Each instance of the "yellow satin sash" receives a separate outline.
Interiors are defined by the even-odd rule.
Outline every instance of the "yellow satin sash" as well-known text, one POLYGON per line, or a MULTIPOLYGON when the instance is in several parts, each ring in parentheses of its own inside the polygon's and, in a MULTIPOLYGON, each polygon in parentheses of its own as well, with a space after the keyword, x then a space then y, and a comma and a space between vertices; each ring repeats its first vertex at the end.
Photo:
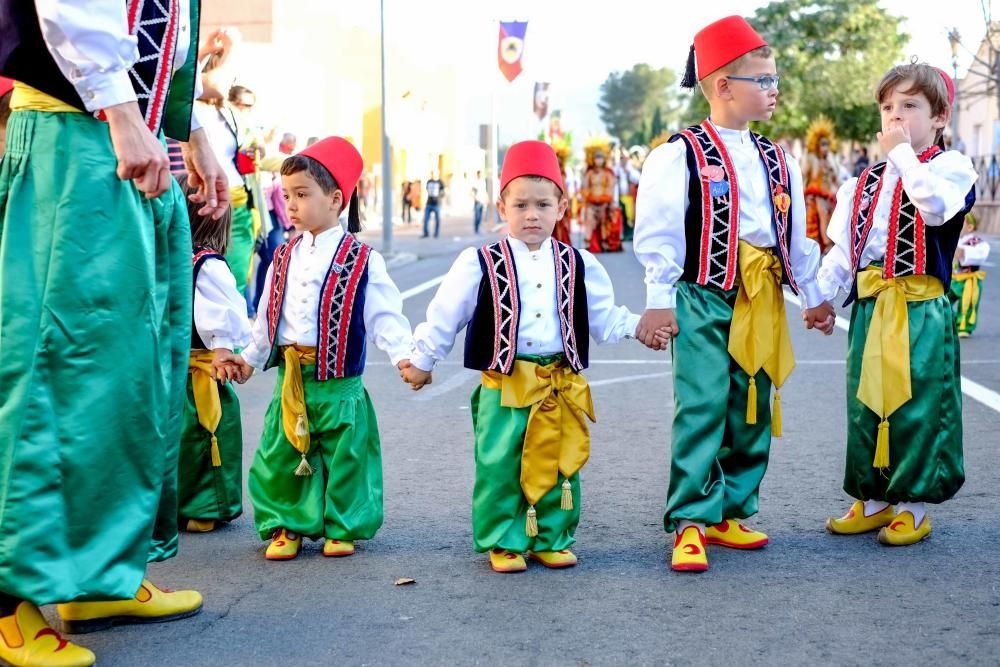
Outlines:
MULTIPOLYGON (((515 360, 511 375, 504 375, 495 371, 482 372, 482 383, 485 388, 501 390, 501 406, 512 408, 530 407, 521 461, 521 486, 529 505, 525 533, 530 537, 537 536, 537 515, 534 505, 556 485, 559 472, 567 479, 580 470, 589 458, 590 450, 589 428, 583 416, 596 423, 591 393, 586 378, 560 361, 543 366, 524 360, 515 360)), ((562 509, 573 510, 570 482, 566 479, 563 485, 562 509)))
POLYGON ((968 325, 975 325, 977 320, 977 311, 972 306, 978 302, 980 291, 980 282, 985 279, 986 275, 985 271, 980 270, 972 272, 957 272, 952 274, 952 281, 964 282, 960 308, 960 320, 959 327, 963 328, 968 325))
POLYGON ((82 111, 19 81, 15 81, 10 103, 11 111, 25 110, 30 111, 82 113, 82 111))
POLYGON ((877 439, 873 467, 889 468, 889 416, 912 397, 910 366, 910 348, 907 303, 930 300, 943 295, 943 285, 936 277, 924 275, 883 279, 881 267, 869 266, 857 275, 858 299, 875 297, 875 306, 866 337, 857 397, 881 418, 877 439))
POLYGON ((305 401, 303 379, 301 365, 316 364, 316 347, 297 345, 283 347, 284 365, 284 375, 281 389, 282 423, 285 436, 296 450, 301 453, 301 460, 294 473, 298 476, 308 476, 314 472, 306 459, 310 446, 309 425, 305 401))
POLYGON ((780 388, 795 367, 781 284, 782 270, 779 258, 775 252, 761 249, 741 240, 738 247, 740 282, 732 319, 728 349, 731 356, 749 376, 746 424, 757 424, 757 397, 755 375, 763 368, 776 388, 772 414, 772 434, 779 438, 782 434, 780 399, 780 388))
POLYGON ((211 459, 213 467, 220 467, 222 462, 216 435, 216 431, 221 420, 222 412, 218 384, 214 376, 214 370, 212 366, 213 350, 192 350, 189 359, 189 371, 191 375, 193 396, 199 424, 211 434, 211 459))
POLYGON ((242 185, 239 185, 230 187, 230 202, 233 209, 242 208, 246 206, 249 200, 249 196, 246 188, 242 185))

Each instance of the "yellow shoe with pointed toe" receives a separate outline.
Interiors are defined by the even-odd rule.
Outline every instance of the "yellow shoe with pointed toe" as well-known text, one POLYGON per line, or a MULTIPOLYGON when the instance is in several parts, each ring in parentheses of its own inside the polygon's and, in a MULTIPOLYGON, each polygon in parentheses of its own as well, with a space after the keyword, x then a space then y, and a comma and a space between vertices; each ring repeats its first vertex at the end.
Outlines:
POLYGON ((102 602, 76 602, 58 605, 58 612, 62 620, 64 633, 73 634, 81 634, 105 629, 115 625, 156 623, 172 621, 192 616, 201 611, 203 601, 201 594, 195 591, 172 591, 168 589, 161 589, 144 579, 135 597, 129 600, 102 602))
POLYGON ((571 567, 577 565, 577 558, 569 549, 564 549, 559 551, 534 551, 528 553, 528 557, 548 568, 557 569, 571 567))
POLYGON ((925 514, 919 526, 915 526, 915 519, 912 513, 907 510, 897 515, 890 524, 880 530, 877 538, 880 543, 890 546, 906 546, 914 544, 924 539, 930 535, 932 529, 929 516, 925 514))
POLYGON ((870 516, 864 516, 864 501, 855 501, 847 513, 841 518, 829 518, 826 523, 826 530, 833 534, 847 535, 860 534, 877 530, 890 524, 896 515, 891 505, 870 516))
POLYGON ((266 560, 287 560, 294 559, 299 553, 301 548, 302 540, 301 536, 283 528, 274 531, 271 542, 267 548, 265 554, 266 560))
POLYGON ((351 555, 355 553, 354 541, 342 540, 326 539, 323 548, 323 555, 329 557, 341 557, 351 555))
POLYGON ((186 525, 186 531, 193 533, 205 533, 214 531, 216 527, 216 521, 209 519, 189 519, 186 525))
POLYGON ((768 536, 762 532, 753 530, 734 519, 726 519, 722 523, 706 527, 705 537, 708 544, 717 545, 730 548, 749 550, 762 548, 770 542, 768 536))
POLYGON ((674 571, 691 572, 707 571, 708 567, 706 548, 706 540, 696 526, 688 526, 683 532, 677 535, 673 549, 671 566, 674 571))
POLYGON ((23 600, 17 606, 14 614, 0 618, 0 663, 20 667, 89 667, 95 663, 95 656, 90 650, 66 640, 46 622, 37 606, 23 600))
POLYGON ((490 565, 495 572, 502 573, 524 572, 527 567, 524 557, 520 554, 503 549, 492 549, 489 553, 490 565))

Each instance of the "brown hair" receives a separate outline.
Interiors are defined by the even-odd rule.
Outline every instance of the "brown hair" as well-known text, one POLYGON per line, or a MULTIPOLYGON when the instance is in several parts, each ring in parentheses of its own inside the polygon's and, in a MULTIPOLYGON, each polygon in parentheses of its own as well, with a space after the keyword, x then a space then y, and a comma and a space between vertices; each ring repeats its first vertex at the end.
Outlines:
MULTIPOLYGON (((548 182, 553 186, 556 193, 557 200, 561 200, 565 196, 562 190, 554 181, 545 177, 536 175, 524 175, 517 178, 525 178, 535 182, 548 182)), ((500 193, 500 198, 505 201, 510 186, 509 182, 500 193)), ((512 179, 512 182, 517 179, 512 179)))
POLYGON ((193 246, 205 246, 217 251, 223 255, 227 253, 231 240, 232 209, 228 206, 222 217, 216 220, 209 216, 200 215, 198 211, 203 205, 191 201, 188 196, 199 191, 189 183, 187 173, 177 179, 185 196, 187 203, 193 246))
POLYGON ((361 229, 359 205, 356 187, 349 197, 339 185, 328 169, 318 161, 310 157, 301 155, 295 155, 285 159, 280 168, 280 174, 285 176, 307 171, 309 175, 317 184, 325 195, 329 195, 336 190, 341 190, 344 200, 344 205, 349 206, 348 213, 348 232, 357 234, 361 229))
MULTIPOLYGON (((876 102, 881 105, 885 98, 906 81, 913 82, 909 89, 899 91, 907 95, 922 94, 930 104, 932 116, 938 116, 947 112, 950 108, 948 90, 941 72, 936 68, 928 64, 911 61, 912 62, 892 67, 881 79, 876 90, 876 102)), ((937 129, 934 142, 943 148, 943 127, 937 129)))

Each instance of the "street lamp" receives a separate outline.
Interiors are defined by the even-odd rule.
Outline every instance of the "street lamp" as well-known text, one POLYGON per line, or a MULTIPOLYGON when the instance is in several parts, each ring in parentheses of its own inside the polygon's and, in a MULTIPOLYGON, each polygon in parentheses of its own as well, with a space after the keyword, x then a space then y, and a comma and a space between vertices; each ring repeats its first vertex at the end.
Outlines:
POLYGON ((958 132, 959 128, 959 91, 958 68, 958 50, 961 43, 961 38, 956 26, 949 31, 947 36, 950 44, 952 56, 953 79, 955 90, 955 100, 952 106, 952 148, 956 150, 960 148, 960 144, 958 132))

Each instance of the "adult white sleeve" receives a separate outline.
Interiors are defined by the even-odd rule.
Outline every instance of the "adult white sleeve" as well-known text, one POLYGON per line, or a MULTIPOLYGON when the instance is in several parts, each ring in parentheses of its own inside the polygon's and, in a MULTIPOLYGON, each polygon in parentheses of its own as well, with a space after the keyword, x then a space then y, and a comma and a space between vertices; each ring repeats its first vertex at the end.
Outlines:
POLYGON ((384 258, 377 252, 372 250, 368 262, 368 280, 365 295, 365 303, 363 316, 368 337, 377 347, 387 353, 393 365, 408 357, 412 347, 412 338, 410 324, 402 312, 402 298, 399 290, 388 274, 384 258))
POLYGON ((137 100, 128 72, 139 56, 137 39, 129 34, 125 2, 118 0, 34 0, 43 38, 50 53, 63 74, 74 87, 88 111, 94 112, 111 106, 137 100))

